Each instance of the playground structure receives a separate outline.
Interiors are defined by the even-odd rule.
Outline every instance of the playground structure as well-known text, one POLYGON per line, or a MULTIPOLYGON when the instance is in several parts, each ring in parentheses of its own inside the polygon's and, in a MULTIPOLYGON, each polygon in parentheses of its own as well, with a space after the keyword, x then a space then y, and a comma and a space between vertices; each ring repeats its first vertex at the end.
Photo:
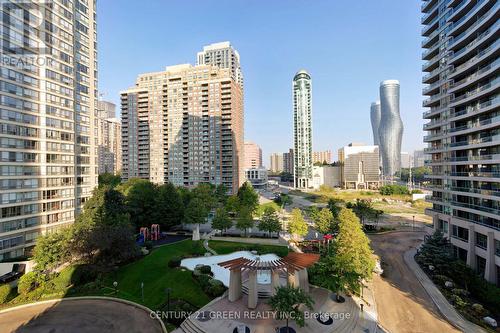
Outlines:
POLYGON ((147 227, 141 227, 139 233, 137 240, 137 243, 141 245, 145 243, 147 241, 156 241, 160 240, 160 226, 157 224, 152 224, 151 226, 151 230, 147 227))

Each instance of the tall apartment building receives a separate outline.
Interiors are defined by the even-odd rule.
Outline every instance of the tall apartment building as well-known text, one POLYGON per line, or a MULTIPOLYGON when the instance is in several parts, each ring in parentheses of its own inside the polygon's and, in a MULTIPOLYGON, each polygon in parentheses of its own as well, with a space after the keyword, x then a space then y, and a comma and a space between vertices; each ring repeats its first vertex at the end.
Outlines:
POLYGON ((304 70, 300 70, 293 78, 293 107, 294 141, 294 187, 304 189, 312 187, 312 169, 313 165, 312 158, 312 82, 311 77, 308 72, 304 70))
POLYGON ((427 177, 431 183, 432 195, 428 200, 434 206, 426 212, 432 216, 435 228, 443 231, 450 239, 456 256, 462 259, 490 282, 500 284, 500 103, 499 92, 499 29, 500 3, 495 0, 474 0, 466 1, 444 0, 429 0, 422 3, 423 43, 423 83, 427 84, 422 93, 428 97, 422 104, 427 108, 422 117, 429 120, 423 127, 428 132, 424 139, 428 146, 424 151, 432 156, 427 164, 432 167, 432 175, 427 177))
POLYGON ((379 167, 380 163, 379 158, 379 150, 378 146, 372 145, 366 145, 358 143, 350 143, 349 145, 339 149, 338 153, 339 159, 342 187, 346 189, 377 189, 380 184, 380 176, 379 167))
POLYGON ((101 100, 99 101, 98 102, 98 117, 100 118, 107 119, 116 118, 116 106, 114 103, 107 101, 101 100))
POLYGON ((244 169, 253 169, 262 167, 262 151, 260 147, 256 144, 252 142, 245 142, 244 145, 244 169))
POLYGON ((285 172, 293 175, 294 173, 294 151, 291 147, 288 152, 283 153, 283 171, 285 172))
POLYGON ((197 52, 197 65, 210 65, 225 69, 230 69, 233 78, 243 89, 243 76, 240 63, 240 56, 237 50, 233 48, 229 41, 224 42, 214 43, 203 47, 203 51, 197 52))
POLYGON ((270 157, 270 171, 275 173, 279 173, 284 171, 284 158, 282 153, 272 153, 270 157))
POLYGON ((400 156, 401 164, 400 164, 402 169, 403 168, 407 169, 411 167, 413 167, 413 155, 407 152, 401 152, 400 156))
POLYGON ((97 101, 97 51, 96 10, 94 1, 68 1, 56 0, 48 2, 28 0, 24 1, 3 1, 0 7, 3 33, 0 37, 2 60, 0 75, 0 260, 27 255, 39 235, 72 222, 97 183, 97 150, 95 138, 95 116, 97 101))
POLYGON ((424 153, 424 152, 423 148, 422 150, 415 150, 413 156, 413 161, 414 167, 421 167, 425 166, 425 161, 429 159, 430 159, 430 155, 424 153))
POLYGON ((322 163, 331 164, 332 162, 332 158, 330 149, 325 151, 316 151, 312 153, 312 158, 313 164, 316 163, 322 163))
POLYGON ((98 106, 97 118, 98 126, 97 134, 98 142, 98 174, 108 173, 117 174, 121 169, 122 162, 121 149, 121 121, 115 117, 116 111, 115 113, 116 106, 114 103, 103 101, 99 101, 98 106))
POLYGON ((226 185, 233 194, 244 181, 243 156, 243 97, 242 88, 233 77, 230 69, 219 68, 211 65, 202 65, 194 66, 185 64, 167 67, 165 71, 138 75, 136 86, 121 93, 122 122, 122 154, 123 158, 122 175, 123 180, 135 177, 148 179, 156 183, 170 182, 178 186, 192 187, 203 182, 226 185))

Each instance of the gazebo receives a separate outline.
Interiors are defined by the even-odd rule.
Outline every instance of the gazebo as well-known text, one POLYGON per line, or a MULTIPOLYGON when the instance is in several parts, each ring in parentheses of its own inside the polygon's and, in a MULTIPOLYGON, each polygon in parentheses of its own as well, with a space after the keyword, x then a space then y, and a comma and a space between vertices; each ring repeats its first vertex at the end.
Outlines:
POLYGON ((286 273, 287 277, 287 283, 291 286, 302 288, 305 292, 309 292, 309 285, 307 269, 309 267, 319 260, 320 254, 300 253, 290 253, 285 257, 280 259, 269 261, 252 260, 242 257, 219 263, 218 265, 230 270, 229 290, 228 301, 234 302, 240 299, 242 295, 242 271, 248 271, 249 278, 248 281, 248 308, 252 309, 256 308, 258 300, 257 271, 271 271, 271 294, 274 295, 276 287, 280 286, 280 272, 286 273))

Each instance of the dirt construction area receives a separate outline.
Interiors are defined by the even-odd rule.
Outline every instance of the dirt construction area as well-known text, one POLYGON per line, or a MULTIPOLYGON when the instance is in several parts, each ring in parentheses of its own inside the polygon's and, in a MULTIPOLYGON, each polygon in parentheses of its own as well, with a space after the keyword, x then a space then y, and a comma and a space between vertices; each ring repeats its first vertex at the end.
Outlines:
POLYGON ((450 324, 442 317, 426 292, 409 267, 405 264, 403 256, 406 251, 413 247, 417 247, 423 240, 425 232, 393 232, 384 234, 370 236, 371 245, 375 252, 381 259, 384 272, 381 276, 375 275, 373 283, 374 293, 377 307, 379 323, 392 333, 398 333, 437 332, 441 333, 452 332, 461 332, 450 324))

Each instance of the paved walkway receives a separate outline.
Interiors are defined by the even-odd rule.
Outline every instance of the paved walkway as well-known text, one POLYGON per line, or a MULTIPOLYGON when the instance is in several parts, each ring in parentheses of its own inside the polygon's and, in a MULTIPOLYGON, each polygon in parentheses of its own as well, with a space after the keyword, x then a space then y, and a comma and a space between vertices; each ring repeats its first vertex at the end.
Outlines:
POLYGON ((106 333, 138 332, 151 333, 160 333, 164 332, 158 320, 152 318, 148 312, 135 306, 112 300, 92 299, 68 299, 46 302, 0 311, 0 332, 5 333, 9 332, 42 333, 48 332, 53 333, 91 333, 95 332, 106 333))
POLYGON ((211 240, 220 241, 234 242, 243 243, 267 245, 287 246, 287 244, 286 243, 282 243, 277 239, 255 238, 232 237, 223 237, 215 236, 211 238, 211 240))
POLYGON ((433 301, 441 313, 448 321, 461 330, 467 333, 486 333, 486 331, 477 325, 467 320, 461 316, 447 300, 416 262, 414 258, 417 249, 412 249, 404 253, 404 259, 407 265, 411 268, 413 272, 433 301))
POLYGON ((419 281, 405 262, 403 256, 408 249, 419 245, 423 241, 424 232, 392 232, 387 234, 369 235, 372 247, 381 260, 384 271, 382 276, 374 275, 373 282, 373 290, 377 308, 378 320, 389 332, 400 333, 429 332, 454 333, 460 332, 440 315, 439 311, 419 281))

